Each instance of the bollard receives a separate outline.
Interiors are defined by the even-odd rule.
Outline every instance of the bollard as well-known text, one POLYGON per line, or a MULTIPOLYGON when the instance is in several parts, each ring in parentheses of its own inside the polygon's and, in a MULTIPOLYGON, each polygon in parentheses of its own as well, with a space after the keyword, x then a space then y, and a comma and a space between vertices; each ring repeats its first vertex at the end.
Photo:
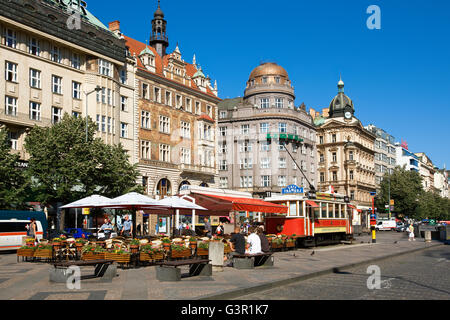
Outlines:
POLYGON ((376 243, 376 230, 375 226, 373 226, 371 227, 372 233, 372 243, 376 243))
POLYGON ((431 231, 425 231, 425 242, 430 243, 432 240, 431 231))
POLYGON ((224 259, 224 243, 220 241, 210 241, 209 244, 209 260, 211 260, 211 263, 213 267, 213 271, 215 272, 219 272, 223 271, 224 259))

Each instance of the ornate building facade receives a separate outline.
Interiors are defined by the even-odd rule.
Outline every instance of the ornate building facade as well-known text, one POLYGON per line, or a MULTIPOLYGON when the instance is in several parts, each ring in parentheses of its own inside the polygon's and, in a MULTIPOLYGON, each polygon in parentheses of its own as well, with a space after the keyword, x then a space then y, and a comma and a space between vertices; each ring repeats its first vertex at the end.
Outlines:
POLYGON ((292 184, 304 187, 306 193, 309 189, 309 182, 315 186, 316 164, 316 148, 315 144, 316 132, 311 116, 306 112, 304 104, 298 108, 294 106, 295 95, 293 86, 285 69, 274 63, 264 63, 253 70, 250 75, 243 98, 224 100, 219 105, 219 170, 220 188, 251 192, 254 197, 263 198, 268 196, 272 193, 281 193, 282 189, 292 184), (306 177, 302 174, 281 143, 280 138, 287 143, 287 148, 303 171, 306 177))
POLYGON ((110 29, 125 39, 128 53, 135 61, 135 126, 135 146, 138 168, 141 174, 140 180, 148 195, 158 198, 177 194, 184 184, 217 187, 216 153, 217 149, 216 125, 217 121, 217 104, 221 101, 218 97, 217 83, 212 87, 210 77, 204 75, 202 68, 196 63, 195 55, 192 63, 184 62, 178 44, 172 53, 166 53, 169 45, 169 39, 167 33, 167 23, 159 4, 152 22, 149 45, 122 34, 120 30, 120 23, 116 21, 110 24, 110 29))
POLYGON ((351 202, 357 206, 353 213, 354 223, 368 226, 369 221, 367 217, 372 205, 372 198, 371 193, 376 191, 375 178, 375 164, 374 160, 375 152, 374 148, 376 136, 364 128, 360 121, 354 115, 355 111, 353 102, 344 92, 344 83, 341 79, 338 84, 338 94, 332 101, 327 112, 328 116, 321 115, 313 109, 309 111, 315 118, 315 123, 317 127, 318 186, 318 191, 328 191, 332 187, 335 192, 349 196, 351 202))
POLYGON ((97 135, 110 144, 122 143, 129 154, 131 162, 135 162, 133 137, 134 125, 134 113, 125 112, 122 104, 124 100, 131 104, 134 94, 132 61, 125 56, 125 41, 113 33, 87 10, 83 1, 74 1, 69 5, 62 1, 50 1, 13 0, 0 2, 0 88, 0 100, 4 104, 0 111, 0 124, 8 129, 13 152, 19 153, 23 160, 27 160, 27 155, 24 149, 25 132, 34 126, 49 126, 60 121, 63 115, 67 113, 76 117, 88 115, 98 126, 97 135))

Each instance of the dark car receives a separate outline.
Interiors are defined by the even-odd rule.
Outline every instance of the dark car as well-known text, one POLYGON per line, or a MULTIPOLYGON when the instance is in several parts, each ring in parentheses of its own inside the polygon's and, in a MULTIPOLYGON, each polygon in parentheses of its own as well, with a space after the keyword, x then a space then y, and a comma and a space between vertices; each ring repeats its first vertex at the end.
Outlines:
POLYGON ((94 234, 88 230, 79 228, 67 228, 69 229, 65 229, 65 232, 72 235, 74 239, 83 238, 87 239, 94 234))
POLYGON ((395 229, 394 230, 398 232, 404 232, 406 231, 408 226, 406 224, 402 223, 397 223, 397 225, 395 229))

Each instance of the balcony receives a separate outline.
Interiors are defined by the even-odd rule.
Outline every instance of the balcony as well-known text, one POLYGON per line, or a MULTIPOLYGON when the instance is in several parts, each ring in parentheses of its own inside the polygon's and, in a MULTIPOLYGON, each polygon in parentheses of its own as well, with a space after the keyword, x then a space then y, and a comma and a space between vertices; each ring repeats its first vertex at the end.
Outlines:
POLYGON ((155 160, 140 159, 139 163, 142 165, 145 165, 155 167, 170 169, 178 169, 178 166, 175 164, 168 162, 166 162, 155 160))
POLYGON ((7 114, 4 108, 0 109, 0 120, 8 123, 22 126, 27 127, 33 127, 36 125, 44 127, 51 126, 52 122, 50 118, 48 118, 40 117, 40 120, 34 120, 30 119, 30 115, 27 113, 17 112, 14 114, 7 114))
POLYGON ((215 175, 216 173, 216 168, 197 165, 184 164, 180 164, 179 167, 180 171, 186 173, 193 173, 209 175, 215 175))

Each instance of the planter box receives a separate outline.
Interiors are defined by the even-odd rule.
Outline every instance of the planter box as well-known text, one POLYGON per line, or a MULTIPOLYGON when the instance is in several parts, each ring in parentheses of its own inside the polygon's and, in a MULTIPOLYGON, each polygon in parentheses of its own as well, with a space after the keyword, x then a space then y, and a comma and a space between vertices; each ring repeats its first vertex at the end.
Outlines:
POLYGON ((18 249, 17 252, 17 256, 24 257, 34 257, 34 254, 35 250, 31 249, 18 249))
POLYGON ((111 253, 107 252, 106 254, 105 252, 105 260, 112 260, 119 263, 129 263, 131 255, 129 254, 119 254, 111 253))
POLYGON ((282 248, 284 247, 284 243, 280 243, 282 244, 272 242, 271 245, 273 249, 277 249, 282 248))
POLYGON ((292 242, 286 242, 286 248, 295 248, 295 242, 294 242, 290 241, 292 242))
POLYGON ((89 252, 89 253, 82 254, 81 260, 82 259, 84 261, 101 260, 104 260, 105 258, 105 253, 93 253, 89 252))
POLYGON ((208 256, 209 254, 209 249, 205 249, 199 248, 197 250, 197 256, 208 256))
POLYGON ((190 257, 191 255, 191 250, 189 249, 185 250, 180 250, 182 251, 175 250, 171 251, 171 258, 181 258, 190 257))
POLYGON ((152 255, 145 253, 141 252, 140 255, 140 261, 147 262, 155 260, 163 260, 164 258, 164 257, 163 253, 152 254, 152 255))
POLYGON ((34 253, 34 257, 41 258, 46 258, 50 259, 53 258, 53 253, 51 249, 47 249, 43 250, 36 250, 34 253))

